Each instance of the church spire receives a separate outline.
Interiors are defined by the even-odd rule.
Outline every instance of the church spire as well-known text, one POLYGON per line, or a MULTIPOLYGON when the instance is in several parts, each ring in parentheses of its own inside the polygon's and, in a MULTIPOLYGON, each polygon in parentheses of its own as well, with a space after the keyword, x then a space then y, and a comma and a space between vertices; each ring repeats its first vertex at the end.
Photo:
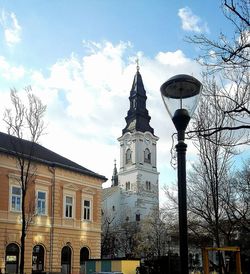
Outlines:
POLYGON ((118 174, 116 164, 116 160, 114 160, 114 164, 113 175, 111 181, 112 181, 112 185, 110 186, 117 186, 118 184, 118 174))
POLYGON ((138 131, 144 132, 148 131, 154 134, 154 130, 151 127, 149 123, 151 118, 148 113, 148 111, 146 108, 146 102, 147 98, 142 79, 141 75, 139 71, 140 68, 138 62, 138 58, 137 61, 137 69, 132 86, 130 93, 129 102, 130 100, 130 108, 125 119, 126 121, 126 126, 123 130, 122 133, 138 131))

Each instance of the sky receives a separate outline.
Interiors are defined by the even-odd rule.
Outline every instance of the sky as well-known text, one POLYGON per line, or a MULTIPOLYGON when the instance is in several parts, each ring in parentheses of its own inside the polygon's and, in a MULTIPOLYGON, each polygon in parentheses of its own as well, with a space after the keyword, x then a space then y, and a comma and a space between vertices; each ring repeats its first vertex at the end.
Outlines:
MULTIPOLYGON (((163 105, 159 90, 161 84, 174 75, 182 73, 192 75, 201 81, 201 69, 195 60, 200 50, 194 45, 186 42, 185 37, 203 33, 212 39, 217 37, 221 31, 230 34, 230 29, 220 9, 220 0, 202 0, 125 0, 35 0, 0 0, 0 117, 3 117, 4 109, 10 106, 10 88, 16 88, 21 97, 25 95, 24 88, 31 85, 33 94, 38 96, 47 107, 46 116, 46 134, 41 137, 40 144, 109 179, 104 186, 109 186, 115 158, 119 169, 120 150, 117 138, 121 137, 129 105, 129 95, 136 69, 135 59, 139 59, 140 71, 147 94, 147 108, 151 117, 150 124, 159 138, 157 150, 160 192, 160 202, 164 202, 163 186, 176 181, 176 172, 170 164, 171 135, 176 131, 163 105)), ((193 162, 196 152, 190 143, 187 152, 188 167, 193 162)), ((6 133, 6 126, 0 118, 0 130, 6 133)))

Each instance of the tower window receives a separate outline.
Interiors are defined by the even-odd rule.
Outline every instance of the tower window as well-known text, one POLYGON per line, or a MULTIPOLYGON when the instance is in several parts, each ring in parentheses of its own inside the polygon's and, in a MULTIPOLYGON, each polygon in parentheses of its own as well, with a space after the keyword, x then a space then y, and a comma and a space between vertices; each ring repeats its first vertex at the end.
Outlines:
POLYGON ((146 181, 146 190, 149 191, 151 190, 151 182, 150 181, 146 181))
POLYGON ((136 213, 136 221, 139 222, 140 220, 140 213, 136 213))
POLYGON ((132 159, 131 150, 129 149, 127 149, 126 154, 126 164, 131 163, 132 159))
POLYGON ((144 162, 149 163, 151 163, 151 154, 149 149, 147 147, 144 152, 144 162))
POLYGON ((130 181, 126 182, 126 191, 129 191, 130 189, 130 182, 128 182, 130 181))

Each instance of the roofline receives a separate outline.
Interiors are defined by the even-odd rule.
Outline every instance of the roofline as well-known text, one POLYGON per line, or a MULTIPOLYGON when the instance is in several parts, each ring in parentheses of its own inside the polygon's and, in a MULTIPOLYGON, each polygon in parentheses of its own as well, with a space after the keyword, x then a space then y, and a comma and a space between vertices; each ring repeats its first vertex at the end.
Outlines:
POLYGON ((129 136, 133 135, 132 136, 136 134, 146 135, 147 134, 151 135, 153 139, 154 138, 157 142, 159 139, 160 138, 151 132, 149 131, 141 132, 143 131, 136 131, 130 132, 128 131, 126 132, 116 139, 119 141, 125 136, 127 135, 129 136))
POLYGON ((73 167, 56 162, 49 161, 39 158, 33 156, 29 156, 26 154, 21 155, 21 153, 16 152, 12 150, 8 150, 3 148, 4 147, 0 147, 0 152, 5 153, 3 154, 11 155, 15 157, 17 157, 18 154, 25 158, 26 159, 31 159, 32 161, 44 164, 46 164, 52 167, 59 167, 67 169, 73 171, 96 178, 98 178, 104 181, 105 182, 108 180, 105 176, 95 173, 92 172, 87 170, 83 171, 83 170, 79 168, 73 167))

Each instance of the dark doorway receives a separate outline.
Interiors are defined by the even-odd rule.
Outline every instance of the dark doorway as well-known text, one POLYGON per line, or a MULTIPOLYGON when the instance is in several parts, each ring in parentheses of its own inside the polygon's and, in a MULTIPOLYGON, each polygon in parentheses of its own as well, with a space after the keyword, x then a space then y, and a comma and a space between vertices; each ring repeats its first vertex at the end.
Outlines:
POLYGON ((41 245, 37 245, 33 247, 32 262, 32 273, 40 273, 44 271, 44 247, 41 245))
POLYGON ((81 247, 80 254, 80 272, 81 274, 85 274, 86 272, 85 266, 86 264, 86 260, 90 259, 89 258, 89 251, 87 247, 83 247, 82 249, 81 247))
POLYGON ((19 257, 19 246, 17 244, 11 243, 6 248, 6 266, 5 264, 6 269, 6 273, 18 273, 19 257))
POLYGON ((69 246, 65 246, 62 248, 61 255, 61 264, 62 268, 61 273, 66 274, 70 274, 71 272, 71 250, 69 246))

